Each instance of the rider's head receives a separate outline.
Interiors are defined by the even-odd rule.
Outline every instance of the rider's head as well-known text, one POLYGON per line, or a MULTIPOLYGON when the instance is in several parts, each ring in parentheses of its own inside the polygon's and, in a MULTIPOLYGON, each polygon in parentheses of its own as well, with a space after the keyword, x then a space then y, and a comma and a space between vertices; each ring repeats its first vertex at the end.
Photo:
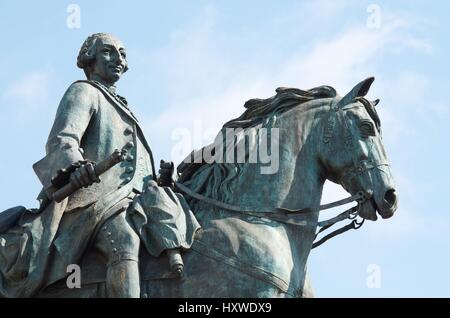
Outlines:
POLYGON ((120 76, 128 70, 128 66, 125 49, 121 41, 109 34, 103 33, 97 33, 88 37, 83 44, 80 50, 77 60, 77 66, 83 69, 86 75, 89 80, 96 80, 106 84, 112 85, 120 79, 120 76))

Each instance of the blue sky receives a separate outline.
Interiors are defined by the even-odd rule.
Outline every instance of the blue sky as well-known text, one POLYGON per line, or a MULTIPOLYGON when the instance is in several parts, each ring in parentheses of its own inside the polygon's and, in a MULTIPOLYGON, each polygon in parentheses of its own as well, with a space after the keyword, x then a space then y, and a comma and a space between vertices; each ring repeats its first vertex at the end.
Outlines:
MULTIPOLYGON (((400 201, 399 211, 392 219, 366 223, 363 229, 346 234, 311 252, 309 268, 317 297, 450 297, 450 219, 448 206, 450 167, 448 163, 450 130, 449 63, 450 48, 448 15, 450 4, 441 0, 432 5, 427 1, 274 1, 262 0, 230 1, 182 0, 156 1, 19 1, 0 1, 0 26, 3 44, 0 57, 0 124, 2 128, 0 166, 1 211, 16 205, 35 207, 40 185, 30 166, 44 155, 44 147, 59 101, 70 83, 85 76, 76 66, 76 56, 85 37, 96 32, 110 32, 121 38, 127 47, 130 70, 119 83, 118 90, 129 102, 140 119, 157 158, 181 160, 182 153, 173 150, 177 141, 173 133, 182 129, 193 132, 192 142, 185 145, 185 150, 208 143, 222 123, 242 113, 244 103, 248 98, 273 96, 276 87, 288 86, 306 89, 323 84, 332 85, 343 95, 362 79, 374 75, 376 80, 369 94, 370 99, 380 98, 379 112, 382 120, 384 141, 396 180, 400 201), (80 7, 80 28, 69 28, 67 6, 73 3, 80 7), (367 281, 372 263, 380 270, 380 288, 367 288, 367 281), (369 7, 373 3, 380 11, 380 24, 373 28, 369 7)), ((323 201, 327 202, 346 196, 339 186, 326 185, 323 201)))

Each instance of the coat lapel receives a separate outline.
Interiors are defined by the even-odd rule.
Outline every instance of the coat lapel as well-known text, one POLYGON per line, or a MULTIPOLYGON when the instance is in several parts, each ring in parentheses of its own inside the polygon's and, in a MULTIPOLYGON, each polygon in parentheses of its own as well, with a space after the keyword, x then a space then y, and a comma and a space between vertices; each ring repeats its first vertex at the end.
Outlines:
POLYGON ((96 88, 102 92, 105 97, 111 104, 115 106, 115 108, 123 113, 135 123, 136 127, 142 138, 142 141, 144 146, 150 154, 153 173, 153 177, 155 180, 156 176, 155 165, 152 151, 145 137, 137 119, 131 112, 131 111, 115 98, 112 95, 109 91, 100 85, 92 81, 84 80, 80 80, 76 82, 88 83, 96 88))

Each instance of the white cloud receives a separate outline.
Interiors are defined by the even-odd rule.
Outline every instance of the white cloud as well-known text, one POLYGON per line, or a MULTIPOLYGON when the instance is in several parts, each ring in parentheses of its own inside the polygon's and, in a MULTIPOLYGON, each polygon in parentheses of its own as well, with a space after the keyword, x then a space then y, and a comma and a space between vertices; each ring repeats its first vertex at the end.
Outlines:
MULTIPOLYGON (((150 56, 152 67, 161 69, 167 77, 160 79, 167 83, 171 101, 170 105, 156 117, 147 120, 146 127, 151 127, 150 137, 153 131, 158 131, 158 139, 162 136, 170 136, 173 129, 184 127, 190 129, 195 121, 202 121, 205 129, 219 129, 224 122, 240 114, 244 110, 242 106, 247 99, 257 97, 268 97, 274 94, 274 89, 279 86, 291 86, 306 88, 325 84, 334 86, 343 95, 362 79, 376 73, 376 62, 388 47, 418 50, 429 48, 423 40, 414 38, 411 34, 405 37, 405 23, 400 19, 384 22, 384 26, 379 30, 370 29, 363 26, 351 28, 317 44, 307 52, 295 52, 287 59, 275 62, 271 65, 259 65, 250 61, 243 61, 237 58, 233 60, 233 47, 226 52, 222 51, 225 47, 226 37, 215 29, 217 14, 213 7, 207 6, 202 14, 190 24, 175 32, 169 44, 150 56)), ((342 10, 341 6, 337 6, 335 10, 342 10)))
MULTIPOLYGON (((428 41, 415 35, 414 17, 390 14, 383 7, 383 23, 381 29, 370 29, 366 27, 363 11, 360 24, 339 23, 339 17, 346 19, 346 12, 353 3, 339 2, 345 5, 329 6, 339 1, 322 1, 315 5, 307 5, 308 10, 292 12, 280 12, 276 21, 266 21, 267 25, 281 28, 272 35, 285 36, 285 41, 298 41, 305 46, 290 46, 289 53, 279 52, 275 56, 280 57, 270 61, 258 58, 258 53, 277 49, 268 38, 255 36, 260 31, 246 29, 244 39, 254 41, 254 53, 248 53, 243 60, 234 50, 248 49, 252 45, 233 46, 227 47, 230 38, 214 29, 218 13, 209 9, 192 23, 176 33, 171 42, 150 58, 156 58, 155 62, 168 76, 161 79, 170 86, 171 102, 165 110, 155 117, 147 119, 144 126, 149 128, 148 134, 155 140, 162 140, 162 144, 155 149, 166 158, 170 155, 171 133, 175 128, 184 127, 192 130, 193 123, 200 120, 204 129, 218 130, 224 122, 242 113, 244 101, 255 97, 264 98, 273 95, 277 86, 291 86, 305 89, 320 85, 333 85, 342 96, 364 77, 375 75, 377 79, 368 97, 383 99, 378 109, 382 118, 385 143, 401 145, 412 131, 410 112, 407 108, 412 106, 416 111, 424 100, 431 82, 429 78, 409 69, 411 65, 406 63, 404 69, 399 65, 388 65, 398 62, 414 53, 433 55, 433 47, 428 41), (310 18, 322 14, 326 16, 322 24, 310 18), (330 34, 329 30, 337 25, 346 26, 330 34), (313 36, 295 30, 303 28, 313 36), (320 11, 322 5, 327 11, 320 11)), ((352 246, 356 250, 363 248, 367 241, 375 241, 380 244, 389 244, 394 240, 415 242, 437 227, 443 233, 448 233, 450 225, 445 215, 437 224, 415 205, 422 189, 406 185, 415 184, 414 180, 402 180, 400 173, 403 167, 399 166, 394 169, 400 197, 399 209, 392 219, 369 222, 360 230, 365 241, 356 241, 352 246)), ((338 185, 326 183, 321 203, 327 203, 347 197, 347 193, 338 185)), ((432 103, 436 113, 449 113, 445 102, 432 103)), ((328 218, 344 210, 347 206, 324 212, 321 219, 328 218)), ((317 279, 328 279, 327 275, 318 275, 317 279)), ((323 262, 328 265, 334 258, 323 262)), ((401 146, 395 151, 405 151, 401 146)), ((233 45, 240 44, 234 40, 233 45)))
POLYGON ((20 79, 12 83, 6 90, 3 94, 3 98, 11 100, 17 105, 28 108, 33 107, 46 101, 48 97, 49 82, 51 78, 52 73, 48 71, 35 71, 37 72, 32 72, 24 76, 20 79))
POLYGON ((431 105, 428 105, 428 109, 438 117, 441 118, 449 118, 450 116, 450 104, 449 106, 448 102, 444 102, 440 101, 440 102, 431 103, 431 105))
POLYGON ((413 71, 407 70, 394 75, 390 78, 381 78, 378 82, 376 86, 375 94, 380 94, 381 102, 378 108, 378 112, 382 121, 382 128, 384 136, 388 136, 388 142, 392 145, 403 143, 405 138, 410 138, 417 133, 416 127, 411 124, 415 115, 424 111, 423 103, 426 99, 431 84, 429 79, 425 76, 413 71))
POLYGON ((410 47, 415 50, 424 52, 430 54, 433 52, 433 48, 431 44, 428 41, 421 39, 416 38, 409 35, 404 40, 406 44, 410 47))
POLYGON ((391 48, 402 52, 409 49, 422 50, 424 46, 429 50, 431 46, 424 40, 416 38, 404 31, 405 24, 400 18, 392 21, 386 21, 382 29, 371 29, 364 27, 355 27, 339 33, 333 37, 315 45, 311 51, 304 54, 294 54, 290 61, 283 66, 283 71, 278 74, 280 81, 285 80, 292 81, 300 87, 308 87, 322 85, 325 78, 328 84, 333 86, 343 93, 342 89, 348 89, 364 78, 376 74, 378 63, 391 48))
MULTIPOLYGON (((153 146, 161 157, 166 159, 171 157, 171 147, 177 142, 170 139, 173 131, 180 127, 194 132, 194 123, 200 122, 203 129, 218 131, 224 122, 241 114, 244 110, 243 105, 247 99, 258 97, 263 98, 273 95, 277 86, 291 86, 305 89, 320 85, 332 85, 343 95, 358 82, 368 76, 377 75, 386 55, 403 53, 412 50, 429 54, 432 50, 431 44, 408 33, 410 25, 403 20, 385 15, 382 29, 377 30, 369 29, 363 23, 359 26, 336 31, 335 35, 321 40, 307 50, 300 48, 279 60, 274 60, 272 64, 258 64, 260 61, 244 60, 234 56, 236 48, 229 48, 227 52, 222 51, 227 42, 227 37, 216 30, 215 22, 218 14, 212 7, 207 7, 201 16, 174 34, 169 44, 150 56, 153 69, 159 68, 161 74, 169 74, 162 79, 169 88, 171 102, 162 113, 145 120, 143 126, 150 128, 147 132, 151 140, 160 143, 153 146)), ((402 204, 400 212, 392 219, 371 224, 367 235, 378 238, 408 235, 419 228, 423 220, 414 209, 402 204)), ((392 85, 399 89, 402 95, 411 91, 411 87, 415 87, 414 93, 408 96, 416 102, 421 98, 429 85, 428 80, 419 74, 404 71, 392 81, 385 81, 382 76, 374 85, 373 95, 384 98, 388 94, 393 94, 392 85)), ((409 130, 406 122, 398 116, 399 109, 390 109, 399 105, 380 107, 385 132, 389 132, 389 138, 400 141, 402 135, 409 130)), ((349 196, 340 186, 327 183, 325 187, 322 202, 327 203, 349 196)), ((323 218, 334 215, 346 207, 326 212, 323 218)), ((183 159, 184 154, 172 159, 177 163, 183 159)), ((263 46, 255 47, 255 51, 269 49, 263 46)), ((201 140, 200 144, 208 144, 212 139, 201 140)), ((291 17, 293 27, 299 22, 291 17)), ((343 7, 339 6, 334 9, 341 13, 343 7)), ((198 140, 196 144, 187 146, 199 147, 198 140)), ((333 12, 327 12, 327 16, 332 16, 333 12)))

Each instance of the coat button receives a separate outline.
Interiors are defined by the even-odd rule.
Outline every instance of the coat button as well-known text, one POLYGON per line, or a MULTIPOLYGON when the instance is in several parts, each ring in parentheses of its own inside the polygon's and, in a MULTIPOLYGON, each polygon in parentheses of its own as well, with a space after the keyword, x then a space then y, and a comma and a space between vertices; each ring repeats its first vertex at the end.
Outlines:
POLYGON ((132 167, 127 167, 126 170, 127 173, 132 173, 134 170, 134 168, 132 167))
POLYGON ((133 148, 135 146, 134 142, 131 141, 127 143, 124 148, 129 149, 133 148))
POLYGON ((126 135, 130 135, 134 133, 134 131, 131 127, 127 127, 124 131, 125 136, 126 135))
POLYGON ((127 161, 133 161, 134 160, 134 156, 132 155, 128 155, 126 158, 127 161))

